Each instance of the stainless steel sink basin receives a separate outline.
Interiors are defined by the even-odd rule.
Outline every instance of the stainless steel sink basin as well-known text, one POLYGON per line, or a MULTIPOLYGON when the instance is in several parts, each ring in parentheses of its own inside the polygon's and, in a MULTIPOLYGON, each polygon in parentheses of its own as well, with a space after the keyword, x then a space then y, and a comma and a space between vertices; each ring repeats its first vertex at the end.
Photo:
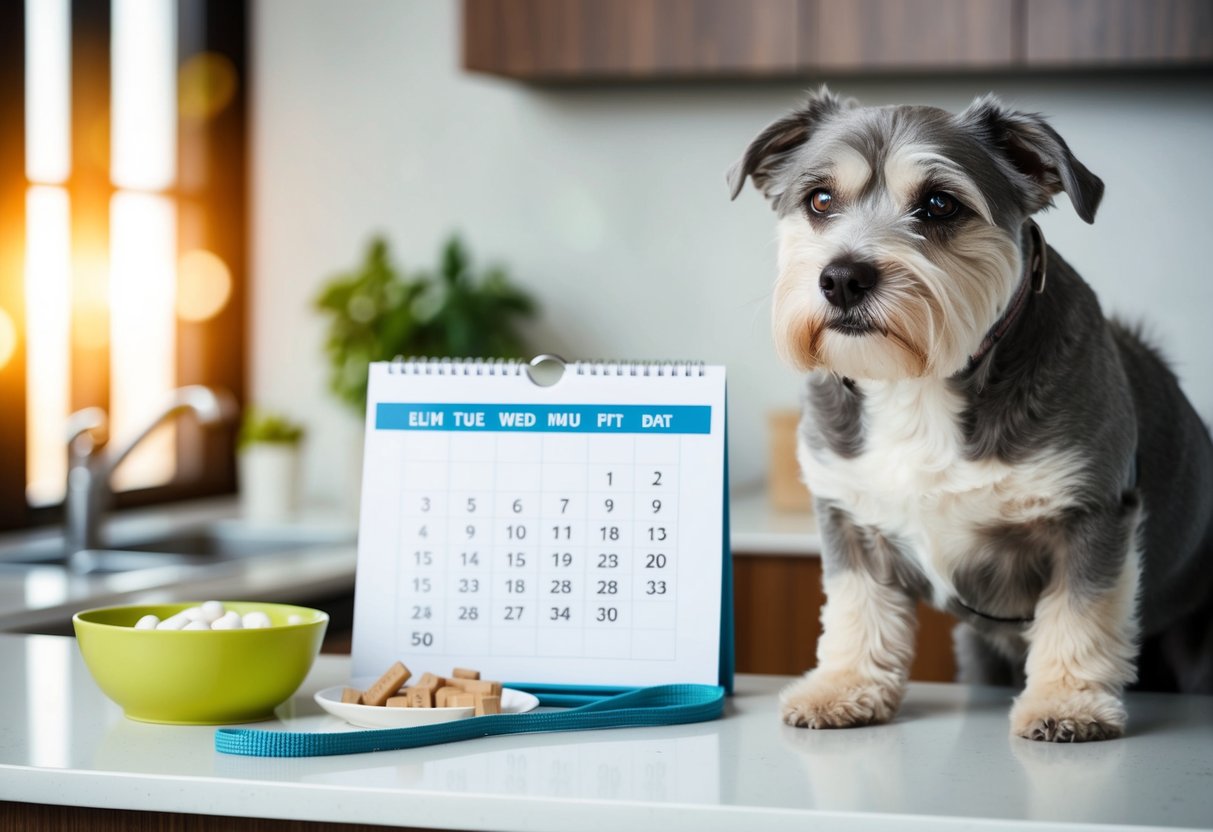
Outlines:
POLYGON ((288 527, 270 528, 251 527, 234 521, 218 521, 165 532, 116 537, 108 542, 107 548, 86 550, 72 554, 66 551, 61 538, 52 538, 0 553, 0 569, 7 570, 36 567, 58 567, 82 574, 108 574, 163 567, 208 566, 232 560, 352 543, 348 534, 288 527))

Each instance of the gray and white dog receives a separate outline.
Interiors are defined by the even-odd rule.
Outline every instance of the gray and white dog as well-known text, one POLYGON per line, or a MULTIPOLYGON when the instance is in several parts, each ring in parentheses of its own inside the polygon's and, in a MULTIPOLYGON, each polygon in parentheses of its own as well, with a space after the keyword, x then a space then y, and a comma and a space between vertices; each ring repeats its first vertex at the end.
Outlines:
POLYGON ((1044 241, 1031 217, 1064 190, 1081 219, 1092 223, 1104 187, 1044 120, 982 97, 958 115, 930 107, 860 107, 823 90, 761 132, 727 176, 734 199, 748 176, 779 215, 779 262, 773 302, 774 335, 781 357, 808 373, 798 456, 822 526, 825 604, 817 667, 782 694, 782 717, 788 724, 818 728, 852 726, 891 720, 903 697, 914 646, 916 601, 922 598, 959 618, 955 644, 964 681, 1023 685, 1010 713, 1012 734, 1042 741, 1081 741, 1117 737, 1125 730, 1125 686, 1213 693, 1213 444, 1162 358, 1131 330, 1105 319, 1090 287, 1044 241))

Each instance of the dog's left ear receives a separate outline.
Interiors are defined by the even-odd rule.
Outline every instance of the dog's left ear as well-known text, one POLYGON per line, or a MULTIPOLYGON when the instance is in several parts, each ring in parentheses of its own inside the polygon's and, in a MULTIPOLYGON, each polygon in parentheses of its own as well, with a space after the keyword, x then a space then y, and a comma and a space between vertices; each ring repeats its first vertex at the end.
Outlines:
POLYGON ((736 199, 743 187, 747 176, 751 178, 755 186, 770 200, 775 200, 784 190, 779 176, 785 169, 797 149, 807 142, 812 132, 824 119, 854 103, 849 99, 841 99, 823 86, 810 96, 802 106, 766 127, 749 145, 743 155, 726 173, 731 199, 736 199))
POLYGON ((1023 184, 1030 213, 1052 204, 1052 197, 1064 189, 1079 216, 1088 223, 1092 224, 1104 190, 1103 181, 1076 159, 1064 140, 1040 115, 1011 110, 991 95, 976 100, 958 116, 959 121, 973 129, 1026 180, 1023 184))

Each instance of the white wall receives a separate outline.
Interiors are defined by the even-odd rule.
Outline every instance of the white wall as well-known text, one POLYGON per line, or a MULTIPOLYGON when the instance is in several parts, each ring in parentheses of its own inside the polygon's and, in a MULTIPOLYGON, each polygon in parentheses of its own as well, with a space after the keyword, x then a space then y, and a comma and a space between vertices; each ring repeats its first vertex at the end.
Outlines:
MULTIPOLYGON (((796 402, 798 377, 776 364, 767 327, 775 248, 772 215, 751 188, 730 204, 722 175, 754 134, 817 82, 538 87, 466 73, 460 69, 459 5, 455 2, 258 0, 253 41, 252 393, 255 400, 301 416, 311 427, 307 482, 312 497, 335 497, 349 482, 334 474, 357 449, 353 420, 325 393, 322 328, 309 303, 325 277, 356 262, 372 232, 386 232, 405 266, 431 266, 447 233, 460 229, 479 259, 499 259, 542 300, 545 312, 532 337, 535 348, 572 357, 691 358, 728 365, 733 482, 759 479, 765 469, 764 411, 796 402)), ((1213 280, 1207 260, 1213 213, 1213 86, 1200 79, 1161 77, 1005 78, 834 80, 832 87, 869 103, 919 102, 960 109, 975 95, 992 89, 1018 106, 1047 113, 1081 159, 1107 182, 1107 194, 1095 226, 1084 225, 1064 203, 1041 221, 1047 237, 1097 289, 1107 309, 1148 319, 1203 416, 1213 416, 1213 280)))

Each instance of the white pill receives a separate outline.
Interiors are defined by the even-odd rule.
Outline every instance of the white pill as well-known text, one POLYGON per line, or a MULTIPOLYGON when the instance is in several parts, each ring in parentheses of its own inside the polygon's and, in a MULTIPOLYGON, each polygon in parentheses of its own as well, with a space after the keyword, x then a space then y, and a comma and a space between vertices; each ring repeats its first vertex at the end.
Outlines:
POLYGON ((204 619, 210 624, 222 617, 226 613, 222 602, 212 600, 205 602, 201 605, 201 609, 204 615, 204 619))
POLYGON ((182 630, 210 630, 210 625, 203 621, 191 621, 183 627, 182 630))
POLYGON ((153 614, 148 614, 139 619, 134 626, 137 629, 147 629, 145 630, 156 629, 161 622, 159 618, 153 614))
POLYGON ((200 606, 196 606, 185 609, 179 614, 184 616, 189 621, 206 621, 206 614, 200 606))
POLYGON ((266 628, 271 627, 271 622, 268 615, 264 612, 260 611, 253 611, 245 614, 242 618, 243 627, 247 629, 266 628))
POLYGON ((290 614, 287 619, 287 625, 296 625, 304 623, 303 617, 297 614, 290 614))
POLYGON ((210 624, 210 628, 216 630, 224 630, 241 629, 243 628, 241 615, 233 611, 229 611, 221 617, 210 624))
POLYGON ((157 630, 181 630, 190 622, 183 614, 178 613, 160 622, 156 627, 157 630))

